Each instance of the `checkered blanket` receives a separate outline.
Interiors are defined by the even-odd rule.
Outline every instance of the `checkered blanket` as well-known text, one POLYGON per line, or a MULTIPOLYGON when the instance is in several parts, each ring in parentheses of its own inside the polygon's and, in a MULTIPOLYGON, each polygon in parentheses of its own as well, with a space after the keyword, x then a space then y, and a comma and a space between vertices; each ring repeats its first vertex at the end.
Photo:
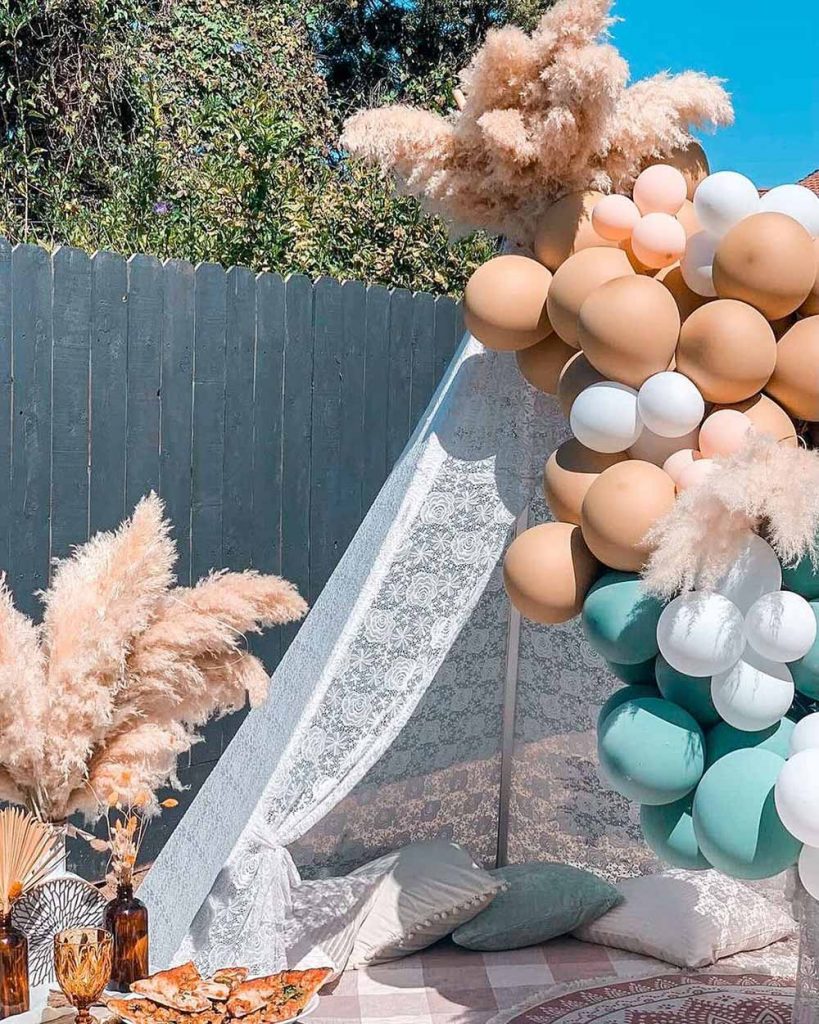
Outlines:
MULTIPOLYGON (((630 953, 565 938, 525 949, 493 953, 470 952, 446 941, 405 959, 344 974, 323 993, 317 1011, 309 1019, 309 1024, 485 1024, 502 1022, 505 1015, 553 986, 606 977, 625 979, 674 970, 666 963, 630 953)), ((778 973, 793 965, 794 946, 780 942, 770 949, 723 960, 712 969, 723 972, 778 973)))

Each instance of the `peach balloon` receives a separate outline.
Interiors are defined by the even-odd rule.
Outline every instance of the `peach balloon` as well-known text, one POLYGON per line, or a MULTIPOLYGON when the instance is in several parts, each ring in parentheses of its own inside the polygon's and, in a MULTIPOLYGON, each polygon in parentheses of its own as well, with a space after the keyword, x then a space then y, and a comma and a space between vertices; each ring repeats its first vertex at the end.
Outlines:
POLYGON ((626 255, 633 270, 636 274, 652 276, 655 274, 655 270, 642 263, 637 257, 634 251, 631 237, 619 243, 621 249, 626 255))
POLYGON ((699 440, 699 449, 705 458, 731 455, 741 448, 752 425, 750 420, 742 413, 735 410, 724 409, 713 413, 705 419, 700 429, 699 440))
POLYGON ((631 240, 633 252, 640 262, 646 266, 655 269, 666 267, 679 260, 686 248, 686 233, 681 223, 673 216, 659 211, 644 215, 635 228, 631 240))
POLYGON ((512 542, 505 555, 503 572, 505 589, 513 605, 526 618, 539 623, 550 624, 565 622, 580 613, 583 601, 599 570, 598 563, 589 551, 578 526, 566 523, 548 523, 535 526, 523 532, 512 542))
POLYGON ((633 192, 633 199, 641 214, 664 213, 674 216, 687 198, 687 183, 682 173, 673 166, 666 164, 655 164, 642 171, 635 181, 633 192))
POLYGON ((667 368, 674 354, 680 330, 680 316, 675 302, 667 289, 653 278, 633 275, 612 280, 594 290, 582 305, 579 317, 579 337, 582 350, 594 367, 607 378, 637 388, 650 376, 667 368))
POLYGON ((718 243, 713 266, 713 281, 717 294, 722 298, 741 300, 755 307, 769 320, 779 319, 796 311, 807 299, 815 282, 816 266, 813 239, 804 227, 790 216, 774 212, 761 212, 745 218, 731 228, 718 243))
POLYGON ((537 261, 520 255, 508 254, 493 258, 476 270, 467 283, 464 295, 464 318, 467 329, 488 348, 498 350, 519 350, 539 342, 552 333, 546 309, 546 300, 552 280, 552 273, 537 261))
POLYGON ((683 471, 701 458, 701 454, 697 450, 686 448, 673 453, 663 464, 663 471, 669 475, 676 485, 683 471))
POLYGON ((550 287, 547 299, 547 314, 554 329, 566 344, 579 349, 578 322, 580 307, 591 292, 600 285, 617 277, 633 275, 633 270, 625 253, 616 248, 592 247, 576 253, 568 258, 556 271, 550 287))
POLYGON ((687 146, 675 148, 663 157, 665 163, 678 169, 682 174, 686 182, 688 200, 692 200, 697 187, 710 173, 710 166, 706 155, 701 145, 693 139, 687 146))
POLYGON ((754 429, 761 433, 767 434, 786 446, 796 447, 798 443, 796 429, 792 420, 780 405, 764 394, 757 394, 746 400, 727 406, 721 406, 715 407, 714 412, 724 409, 731 409, 743 413, 750 421, 754 429))
POLYGON ((603 197, 594 207, 592 211, 592 225, 595 231, 603 238, 612 241, 621 241, 630 237, 641 216, 640 212, 635 203, 625 195, 611 194, 603 197))
POLYGON ((640 571, 651 550, 645 539, 645 535, 658 519, 672 509, 675 499, 675 488, 672 480, 663 470, 653 464, 636 460, 627 460, 606 470, 592 483, 583 501, 581 512, 581 526, 584 538, 590 550, 605 566, 626 571, 640 571))
POLYGON ((555 270, 573 253, 592 246, 617 246, 616 242, 604 239, 594 229, 592 223, 592 212, 594 207, 603 197, 603 193, 593 190, 567 194, 547 208, 536 228, 534 248, 537 259, 551 270, 555 270))
POLYGON ((813 285, 809 294, 799 309, 799 313, 805 316, 810 316, 819 314, 819 238, 815 238, 813 243, 814 247, 815 266, 814 279, 813 285))
POLYGON ((517 363, 522 375, 534 387, 544 393, 552 394, 556 392, 559 375, 566 363, 576 351, 564 343, 557 335, 553 334, 537 344, 516 352, 517 363))
POLYGON ((799 321, 782 337, 777 346, 776 367, 766 389, 771 396, 782 405, 789 415, 800 420, 819 421, 819 314, 799 321))
POLYGON ((679 474, 676 481, 676 489, 679 494, 698 485, 704 481, 713 471, 715 467, 713 460, 705 458, 701 458, 692 462, 689 466, 684 468, 679 474))
POLYGON ((693 202, 687 198, 676 215, 676 218, 683 227, 687 238, 691 237, 696 234, 702 231, 702 227, 697 217, 693 202))
POLYGON ((762 314, 745 303, 729 299, 721 299, 708 302, 692 313, 682 325, 676 353, 676 368, 696 383, 706 401, 724 404, 740 401, 753 395, 764 387, 774 369, 777 357, 777 346, 772 329, 762 314))
POLYGON ((604 470, 627 459, 625 453, 605 454, 590 450, 572 437, 560 446, 548 459, 545 466, 543 484, 545 498, 554 518, 560 521, 580 524, 582 502, 590 486, 604 470))
POLYGON ((566 417, 570 416, 571 407, 578 395, 588 387, 605 379, 589 362, 582 352, 578 352, 569 359, 560 374, 557 387, 557 397, 562 410, 566 417))
POLYGON ((656 275, 655 279, 659 281, 669 290, 677 305, 681 321, 684 322, 692 312, 711 300, 694 292, 685 282, 679 264, 675 262, 672 266, 661 269, 656 275))

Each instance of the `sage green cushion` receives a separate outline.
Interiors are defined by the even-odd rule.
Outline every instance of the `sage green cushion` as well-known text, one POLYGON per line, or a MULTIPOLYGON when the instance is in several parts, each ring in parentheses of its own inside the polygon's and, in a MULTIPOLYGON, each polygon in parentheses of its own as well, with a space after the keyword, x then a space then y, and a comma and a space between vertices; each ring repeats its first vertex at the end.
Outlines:
POLYGON ((532 863, 505 867, 489 872, 509 885, 507 891, 499 892, 491 903, 475 917, 455 930, 452 937, 457 944, 468 949, 483 951, 509 950, 539 943, 567 933, 598 918, 622 902, 623 897, 615 887, 591 873, 561 863, 532 863))

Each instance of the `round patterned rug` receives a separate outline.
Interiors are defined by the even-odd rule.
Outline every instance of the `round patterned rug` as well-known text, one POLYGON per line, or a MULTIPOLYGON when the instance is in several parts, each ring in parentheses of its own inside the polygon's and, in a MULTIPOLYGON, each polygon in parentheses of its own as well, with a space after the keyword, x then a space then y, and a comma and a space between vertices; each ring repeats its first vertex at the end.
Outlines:
POLYGON ((508 1024, 790 1024, 794 995, 793 980, 759 975, 678 974, 614 981, 556 994, 508 1019, 508 1024))

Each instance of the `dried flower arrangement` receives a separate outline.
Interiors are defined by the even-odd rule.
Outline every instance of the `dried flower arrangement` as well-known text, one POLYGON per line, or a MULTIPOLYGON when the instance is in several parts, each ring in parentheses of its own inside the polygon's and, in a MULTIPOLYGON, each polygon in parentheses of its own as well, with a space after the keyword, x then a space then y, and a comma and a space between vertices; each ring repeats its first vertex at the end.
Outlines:
MULTIPOLYGON (((158 809, 168 809, 178 806, 178 801, 173 798, 168 798, 156 804, 151 793, 144 789, 132 795, 121 796, 119 791, 114 790, 101 812, 107 827, 107 838, 87 836, 92 849, 109 854, 109 867, 107 880, 118 885, 132 884, 134 871, 149 819, 148 811, 154 807, 158 809)), ((126 792, 130 782, 127 771, 125 776, 126 792)))
POLYGON ((60 862, 62 855, 62 845, 59 835, 52 826, 35 818, 28 812, 16 807, 0 809, 0 916, 8 916, 15 901, 44 879, 60 862))
POLYGON ((485 43, 461 75, 460 109, 445 117, 428 111, 395 105, 359 112, 347 121, 341 142, 348 151, 394 176, 401 192, 418 197, 429 212, 441 215, 459 231, 481 227, 526 244, 543 209, 563 194, 588 188, 627 193, 643 166, 690 144, 689 128, 726 125, 734 119, 730 99, 718 80, 693 71, 673 76, 665 73, 628 85, 629 67, 617 50, 605 41, 613 0, 561 0, 543 16, 531 36, 511 25, 488 33, 485 43))
POLYGON ((39 628, 15 608, 4 579, 0 581, 0 798, 27 805, 41 818, 58 822, 78 810, 93 819, 112 794, 131 803, 148 793, 146 811, 156 810, 156 788, 175 781, 176 758, 198 740, 197 731, 209 718, 264 701, 270 680, 262 663, 244 650, 244 633, 299 620, 306 612, 306 604, 289 581, 251 571, 213 573, 193 587, 174 587, 173 566, 177 553, 160 500, 153 494, 141 500, 132 517, 115 532, 98 534, 56 566, 49 590, 43 595, 45 619, 39 628))
POLYGON ((646 537, 654 548, 642 576, 649 591, 667 600, 682 591, 713 587, 734 562, 750 529, 764 536, 784 564, 791 564, 803 557, 817 558, 816 539, 819 528, 819 452, 800 445, 792 447, 756 431, 749 431, 742 447, 732 455, 716 459, 720 469, 680 495, 669 513, 658 521, 646 537))

